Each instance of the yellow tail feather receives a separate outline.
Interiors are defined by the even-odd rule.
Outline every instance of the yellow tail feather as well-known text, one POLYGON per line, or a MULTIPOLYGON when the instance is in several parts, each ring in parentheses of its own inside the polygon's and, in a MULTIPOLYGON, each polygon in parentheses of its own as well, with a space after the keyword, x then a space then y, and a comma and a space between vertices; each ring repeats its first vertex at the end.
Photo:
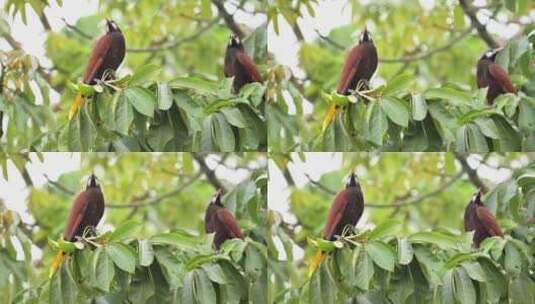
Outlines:
POLYGON ((65 258, 65 253, 61 251, 59 251, 54 260, 50 268, 49 273, 49 278, 51 278, 59 267, 65 258))
POLYGON ((324 132, 330 124, 334 118, 338 110, 338 107, 335 105, 331 105, 323 121, 322 128, 322 132, 324 132))
POLYGON ((308 271, 308 276, 311 277, 312 275, 319 266, 325 257, 325 253, 319 250, 318 251, 312 260, 311 260, 308 271))
POLYGON ((69 111, 69 117, 68 115, 69 122, 75 116, 79 109, 80 108, 81 108, 85 100, 81 93, 77 93, 71 105, 71 107, 69 111))

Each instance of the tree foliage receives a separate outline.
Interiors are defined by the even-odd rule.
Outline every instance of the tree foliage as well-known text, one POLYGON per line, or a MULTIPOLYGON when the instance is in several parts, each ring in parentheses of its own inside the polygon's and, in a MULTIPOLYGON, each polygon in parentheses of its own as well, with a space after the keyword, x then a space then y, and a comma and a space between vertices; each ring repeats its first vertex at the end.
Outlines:
MULTIPOLYGON (((92 300, 114 303, 265 303, 267 295, 267 250, 265 244, 265 218, 267 187, 266 174, 261 155, 252 154, 239 158, 228 155, 214 158, 220 165, 246 176, 241 182, 232 182, 213 173, 213 164, 204 169, 196 159, 205 160, 199 156, 185 153, 156 155, 146 154, 82 154, 82 168, 62 175, 56 180, 49 180, 43 187, 29 188, 28 210, 33 222, 22 221, 18 214, 2 207, 0 219, 0 267, 2 275, 0 286, 0 302, 5 303, 88 303, 92 300), (107 206, 103 228, 96 236, 87 236, 74 243, 59 240, 73 198, 91 167, 100 178, 107 206), (220 183, 227 191, 222 203, 237 217, 246 239, 227 241, 219 252, 212 248, 213 235, 204 234, 204 212, 215 187, 214 183, 220 183), (69 254, 60 268, 50 279, 47 272, 58 249, 69 254)), ((41 162, 32 158, 31 162, 41 162)))
MULTIPOLYGON (((535 172, 532 157, 526 158, 525 154, 509 154, 502 156, 495 154, 475 156, 468 159, 469 167, 464 167, 465 156, 447 153, 401 154, 361 154, 343 154, 342 169, 324 174, 318 179, 312 179, 303 187, 289 187, 289 214, 282 216, 274 211, 273 217, 277 219, 271 222, 271 242, 284 245, 269 247, 269 253, 279 261, 270 266, 270 292, 276 303, 347 303, 352 299, 360 303, 532 303, 535 280, 533 276, 534 264, 533 231, 535 172), (332 200, 337 190, 343 187, 342 180, 352 168, 356 168, 364 195, 365 211, 354 234, 350 232, 334 242, 319 239, 332 200), (479 249, 471 247, 472 233, 465 233, 463 225, 464 209, 478 188, 488 189, 482 201, 496 216, 506 236, 486 240, 479 249), (308 275, 308 266, 317 249, 328 253, 321 265, 312 275, 308 275), (485 168, 503 172, 510 171, 510 176, 495 184, 492 177, 481 174, 485 168)), ((306 165, 288 165, 312 158, 306 154, 301 158, 296 154, 291 154, 285 166, 282 160, 287 158, 282 155, 275 159, 280 171, 289 168, 290 175, 297 176, 307 172, 306 165)))
MULTIPOLYGON (((231 92, 231 80, 222 76, 222 63, 230 31, 226 28, 237 24, 238 20, 222 18, 230 12, 218 10, 210 1, 183 1, 175 5, 154 0, 133 6, 126 1, 100 2, 99 14, 81 18, 74 24, 65 23, 65 28, 54 32, 45 21, 47 2, 35 1, 30 8, 23 5, 24 1, 7 1, 4 10, 25 20, 34 14, 40 15, 46 33, 45 52, 53 67, 47 69, 35 58, 25 53, 11 33, 9 21, 0 19, 1 36, 11 43, 13 50, 0 52, 1 78, 0 114, 7 123, 1 141, 4 151, 262 151, 267 149, 267 124, 264 111, 264 85, 255 84, 244 87, 238 95, 231 92), (94 41, 101 35, 102 18, 111 14, 123 31, 127 45, 126 60, 118 70, 118 78, 91 87, 78 83, 94 41), (87 97, 84 107, 72 121, 67 120, 67 109, 79 91, 87 97)), ((266 68, 267 46, 266 25, 255 28, 239 27, 246 50, 263 72, 266 68)), ((247 9, 259 8, 252 15, 262 17, 261 2, 247 1, 247 9)), ((244 2, 235 6, 234 10, 247 12, 244 2)))
MULTIPOLYGON (((277 22, 287 21, 294 31, 300 46, 297 56, 300 71, 304 76, 290 74, 283 66, 277 66, 279 81, 276 102, 270 103, 267 110, 270 125, 269 138, 274 151, 429 151, 483 152, 494 151, 533 151, 535 141, 534 125, 535 119, 535 71, 533 67, 535 29, 532 24, 520 25, 519 33, 503 44, 504 48, 496 60, 511 76, 513 83, 519 90, 518 94, 501 96, 492 106, 485 102, 486 91, 475 89, 475 67, 479 58, 489 47, 487 42, 477 35, 476 27, 458 2, 435 2, 430 10, 416 1, 375 1, 365 4, 348 0, 343 9, 352 11, 350 23, 323 34, 316 29, 319 36, 315 41, 304 40, 299 33, 300 26, 316 23, 314 7, 323 1, 299 1, 294 5, 280 3, 270 11, 274 36, 279 32, 277 22), (357 43, 358 36, 366 23, 370 30, 379 55, 379 68, 372 79, 370 91, 346 97, 333 93, 340 74, 347 50, 357 43), (344 107, 326 130, 322 132, 322 121, 332 103, 344 107), (309 112, 303 110, 308 105, 314 108, 309 112)), ((507 6, 498 0, 479 12, 491 15, 488 19, 509 24, 529 13, 532 8, 526 1, 507 1, 507 6)), ((484 32, 489 35, 483 24, 484 32)))

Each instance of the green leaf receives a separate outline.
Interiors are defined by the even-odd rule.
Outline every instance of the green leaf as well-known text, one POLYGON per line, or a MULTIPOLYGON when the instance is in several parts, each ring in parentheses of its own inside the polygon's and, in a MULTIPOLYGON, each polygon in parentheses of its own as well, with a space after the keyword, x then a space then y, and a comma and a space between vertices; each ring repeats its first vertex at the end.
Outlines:
POLYGON ((115 119, 115 127, 116 131, 123 135, 128 135, 130 126, 131 126, 134 119, 134 113, 133 109, 131 105, 128 101, 123 93, 118 93, 114 96, 113 103, 113 116, 115 119))
POLYGON ((355 269, 355 279, 354 284, 361 289, 368 290, 370 286, 370 283, 374 275, 374 268, 372 260, 369 256, 367 252, 363 250, 353 250, 353 259, 357 259, 355 269))
POLYGON ((216 304, 217 302, 216 297, 216 293, 213 286, 206 273, 202 270, 199 269, 194 271, 196 275, 194 276, 195 280, 196 293, 196 297, 199 302, 205 304, 212 304, 210 303, 216 304))
POLYGON ((394 95, 399 92, 403 91, 408 87, 409 87, 414 79, 414 76, 407 73, 403 74, 399 74, 392 79, 383 90, 383 95, 394 95))
POLYGON ((369 128, 369 140, 378 145, 382 145, 384 137, 388 129, 388 121, 385 113, 381 107, 378 103, 372 103, 368 106, 367 117, 369 128))
POLYGON ((212 282, 217 283, 222 285, 228 283, 226 276, 221 267, 217 264, 203 264, 201 267, 206 273, 212 282))
POLYGON ((148 240, 142 239, 144 240, 138 240, 139 262, 140 265, 146 267, 150 266, 153 263, 154 259, 154 253, 152 245, 150 241, 148 240))
POLYGON ((476 281, 483 282, 487 281, 487 278, 485 272, 481 266, 478 262, 465 262, 460 265, 466 270, 466 272, 470 278, 476 281))
POLYGON ((176 258, 169 248, 157 247, 155 250, 155 256, 171 289, 174 290, 182 286, 182 279, 184 272, 184 267, 182 263, 176 258))
POLYGON ((406 238, 398 238, 397 242, 398 250, 398 260, 399 264, 404 265, 408 265, 412 261, 414 253, 413 252, 412 246, 408 239, 406 238))
POLYGON ((472 281, 463 268, 458 268, 454 271, 455 291, 455 296, 458 301, 463 304, 475 304, 477 299, 476 294, 475 288, 472 281))
POLYGON ((136 71, 132 76, 128 82, 129 86, 139 86, 145 84, 145 83, 150 81, 154 78, 159 74, 161 69, 158 65, 154 64, 150 64, 139 67, 136 71))
POLYGON ((407 239, 413 243, 428 243, 436 245, 443 249, 454 249, 458 247, 459 241, 458 237, 447 234, 440 232, 435 231, 431 232, 419 232, 412 235, 407 239))
POLYGON ((115 276, 115 268, 113 263, 108 254, 101 248, 96 249, 93 258, 93 269, 94 279, 93 281, 96 287, 105 292, 109 292, 111 284, 115 276))
POLYGON ((382 242, 378 241, 371 241, 367 243, 366 249, 368 254, 374 263, 385 270, 392 272, 394 269, 396 258, 395 254, 392 248, 388 245, 382 242))
POLYGON ((214 136, 213 140, 217 143, 221 152, 230 152, 234 151, 236 143, 235 140, 235 136, 230 124, 226 120, 225 116, 219 113, 214 113, 212 117, 214 128, 214 136))
POLYGON ((121 243, 109 243, 105 248, 106 252, 113 261, 117 267, 129 273, 134 273, 136 265, 136 256, 133 250, 128 246, 121 243))
POLYGON ((151 92, 146 89, 139 87, 128 87, 124 92, 126 98, 129 102, 139 113, 149 117, 153 117, 155 109, 156 103, 155 97, 151 93, 151 92))
POLYGON ((421 121, 424 120, 427 115, 427 105, 426 101, 421 94, 413 94, 411 100, 411 108, 412 118, 417 121, 421 121))
POLYGON ((426 91, 423 95, 425 99, 441 99, 450 101, 453 105, 459 105, 463 103, 470 103, 472 98, 467 92, 461 91, 453 88, 447 87, 440 88, 433 88, 426 91))
POLYGON ((166 110, 170 109, 173 103, 173 100, 170 89, 166 83, 158 83, 157 86, 158 105, 158 109, 162 110, 166 110))
POLYGON ((455 298, 455 291, 454 270, 449 270, 447 271, 446 271, 442 279, 443 283, 441 297, 442 295, 442 303, 447 304, 454 304, 456 303, 455 298))
POLYGON ((121 241, 127 238, 135 233, 142 228, 142 224, 135 220, 129 220, 124 222, 120 225, 110 234, 108 239, 110 242, 121 241))
POLYGON ((514 278, 509 285, 510 303, 521 304, 532 304, 535 297, 535 284, 533 280, 529 277, 527 273, 521 273, 518 277, 514 278))
POLYGON ((49 302, 52 303, 68 304, 76 302, 76 285, 69 270, 68 263, 63 262, 58 270, 53 276, 50 281, 50 289, 49 302))
POLYGON ((387 237, 392 237, 400 230, 401 226, 401 222, 398 220, 388 220, 378 225, 369 233, 368 238, 370 240, 379 239, 387 237))
POLYGON ((200 94, 209 95, 217 95, 219 88, 218 83, 200 78, 194 77, 180 77, 170 81, 168 84, 170 88, 186 89, 190 89, 195 91, 200 94))
POLYGON ((238 108, 232 108, 226 107, 228 108, 223 108, 220 110, 224 115, 227 121, 232 125, 239 128, 245 128, 247 127, 247 123, 244 118, 242 114, 238 108))
POLYGON ((188 250, 193 250, 197 249, 197 245, 200 243, 197 236, 190 235, 180 232, 173 232, 171 233, 164 233, 158 234, 154 236, 150 239, 153 244, 157 244, 170 245, 174 246, 188 250))
POLYGON ((505 246, 505 255, 504 266, 506 271, 514 276, 518 276, 521 273, 522 269, 523 262, 522 261, 522 256, 520 252, 511 242, 507 242, 505 246))
POLYGON ((382 99, 379 103, 384 111, 390 119, 390 120, 399 125, 403 127, 407 127, 409 119, 409 113, 407 108, 404 104, 403 101, 397 98, 387 96, 382 99))

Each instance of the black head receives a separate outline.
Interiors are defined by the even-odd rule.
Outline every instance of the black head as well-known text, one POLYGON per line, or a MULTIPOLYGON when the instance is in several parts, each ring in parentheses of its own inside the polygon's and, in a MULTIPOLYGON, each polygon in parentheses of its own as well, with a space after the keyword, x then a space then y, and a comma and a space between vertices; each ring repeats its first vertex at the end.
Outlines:
POLYGON ((357 177, 355 173, 353 171, 348 178, 346 184, 346 188, 353 187, 357 187, 358 183, 357 177))
POLYGON ((477 205, 483 205, 482 200, 481 202, 482 191, 480 188, 477 193, 473 197, 471 202, 472 202, 477 205))
POLYGON ((231 35, 229 39, 229 44, 228 42, 227 48, 234 48, 243 49, 243 45, 240 38, 236 35, 231 35))
POLYGON ((93 174, 92 173, 87 182, 86 189, 86 190, 90 188, 100 188, 99 184, 97 182, 97 177, 93 174))
POLYGON ((121 32, 120 28, 118 26, 114 21, 110 19, 106 19, 106 21, 107 29, 108 33, 115 32, 121 32))
POLYGON ((484 53, 480 59, 481 60, 485 60, 483 59, 489 60, 494 62, 496 58, 497 55, 501 49, 490 49, 484 53))
POLYGON ((221 199, 223 195, 223 190, 221 189, 220 188, 212 198, 210 202, 210 204, 213 204, 219 206, 223 206, 221 202, 221 199))
POLYGON ((367 29, 366 25, 364 29, 364 30, 361 35, 359 42, 360 43, 368 42, 372 42, 373 44, 373 41, 370 34, 367 29))

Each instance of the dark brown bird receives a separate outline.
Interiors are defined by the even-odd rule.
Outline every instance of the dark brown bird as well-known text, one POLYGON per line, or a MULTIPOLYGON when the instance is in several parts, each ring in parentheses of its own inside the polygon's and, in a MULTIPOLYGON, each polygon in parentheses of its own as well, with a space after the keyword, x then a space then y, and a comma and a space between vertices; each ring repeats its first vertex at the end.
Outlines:
POLYGON ((255 64, 251 58, 246 52, 242 43, 239 37, 232 35, 226 49, 224 68, 224 73, 225 77, 234 77, 233 84, 234 93, 238 93, 242 86, 250 83, 257 82, 262 83, 263 81, 261 76, 255 64))
POLYGON ((485 207, 481 201, 481 189, 472 199, 465 209, 464 220, 465 231, 474 231, 473 242, 475 247, 479 247, 480 243, 486 238, 494 236, 504 236, 498 224, 496 219, 489 209, 485 207))
POLYGON ((506 93, 513 93, 516 91, 511 81, 509 76, 505 70, 495 63, 496 56, 500 49, 493 49, 485 53, 479 60, 477 66, 476 79, 478 88, 483 88, 488 87, 487 96, 487 103, 492 104, 495 98, 500 95, 506 93))
MULTIPOLYGON (((357 46, 353 47, 347 56, 337 88, 337 93, 343 95, 350 95, 352 90, 353 91, 357 89, 367 89, 369 81, 377 69, 378 61, 377 51, 370 34, 365 27, 357 46), (363 82, 360 88, 359 82, 363 82)), ((323 131, 327 128, 337 112, 338 106, 332 104, 323 122, 323 131)))
MULTIPOLYGON (((120 29, 114 21, 106 19, 107 28, 107 33, 98 39, 90 54, 89 58, 83 78, 83 83, 90 85, 95 85, 99 79, 100 81, 106 71, 115 72, 122 62, 125 56, 125 51, 126 49, 124 37, 120 29)), ((84 100, 82 95, 78 94, 75 98, 69 113, 69 120, 74 116, 84 100)))
MULTIPOLYGON (((326 224, 323 233, 323 238, 327 240, 333 241, 337 239, 337 236, 341 236, 346 228, 347 227, 354 227, 362 215, 364 208, 364 200, 362 190, 355 174, 352 172, 347 181, 345 189, 337 193, 329 211, 326 224)), ((324 252, 318 251, 310 266, 309 273, 312 274, 324 258, 324 252)))
POLYGON ((214 245, 216 249, 219 249, 220 247, 226 240, 234 238, 243 238, 242 232, 235 218, 221 203, 222 192, 220 189, 214 196, 209 204, 205 214, 205 229, 206 233, 215 233, 214 240, 214 245))
MULTIPOLYGON (((96 180, 96 176, 92 174, 89 179, 85 190, 77 195, 71 208, 67 224, 64 229, 63 235, 63 239, 70 242, 74 241, 79 237, 81 237, 86 229, 94 229, 100 221, 104 213, 105 205, 102 191, 96 180)), ((62 262, 65 256, 65 252, 59 252, 51 268, 50 274, 52 275, 62 262)))

